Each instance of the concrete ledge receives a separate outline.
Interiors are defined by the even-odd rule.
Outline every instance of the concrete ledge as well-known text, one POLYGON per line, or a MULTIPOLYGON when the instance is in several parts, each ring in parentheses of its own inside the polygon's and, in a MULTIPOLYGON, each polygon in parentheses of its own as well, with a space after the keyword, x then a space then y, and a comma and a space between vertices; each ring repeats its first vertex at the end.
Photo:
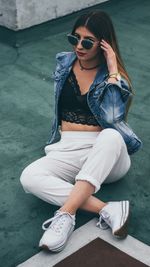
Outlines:
POLYGON ((0 0, 0 25, 4 26, 10 29, 12 29, 16 31, 30 27, 34 25, 40 24, 47 21, 63 16, 88 7, 96 5, 102 2, 109 1, 107 0, 81 0, 83 1, 58 0, 52 1, 46 0, 40 1, 42 0, 33 0, 29 1, 25 0, 4 0, 6 1, 0 0))
POLYGON ((60 252, 55 254, 53 253, 42 251, 23 263, 17 266, 20 267, 51 267, 77 250, 96 238, 99 237, 109 243, 136 259, 150 266, 150 247, 147 245, 130 236, 123 240, 119 240, 113 237, 111 233, 110 229, 106 230, 102 230, 97 227, 96 226, 97 219, 95 218, 93 219, 83 226, 74 231, 67 244, 64 250, 60 252))

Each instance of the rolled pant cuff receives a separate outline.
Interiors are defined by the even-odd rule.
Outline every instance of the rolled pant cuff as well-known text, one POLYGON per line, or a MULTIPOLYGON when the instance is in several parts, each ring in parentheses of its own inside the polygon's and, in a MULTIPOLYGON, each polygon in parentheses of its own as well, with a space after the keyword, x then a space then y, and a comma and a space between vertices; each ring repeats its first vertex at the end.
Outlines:
POLYGON ((100 188, 100 185, 96 179, 89 175, 85 173, 79 173, 75 178, 76 181, 81 181, 79 180, 84 181, 86 181, 93 185, 95 188, 95 189, 94 193, 98 192, 100 188))

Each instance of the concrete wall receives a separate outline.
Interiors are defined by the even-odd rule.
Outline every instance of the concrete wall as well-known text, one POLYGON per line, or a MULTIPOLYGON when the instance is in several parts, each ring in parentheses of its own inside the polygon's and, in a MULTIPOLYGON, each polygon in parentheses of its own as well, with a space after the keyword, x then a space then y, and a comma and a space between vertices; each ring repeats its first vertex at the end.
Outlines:
POLYGON ((0 0, 0 25, 6 26, 6 27, 10 28, 12 27, 14 29, 17 27, 16 22, 17 24, 16 20, 17 16, 16 7, 16 0, 0 0))
POLYGON ((107 1, 108 0, 77 0, 75 1, 69 0, 17 0, 0 0, 0 25, 7 27, 16 31, 22 29, 23 29, 51 20, 82 9, 85 8, 107 1))

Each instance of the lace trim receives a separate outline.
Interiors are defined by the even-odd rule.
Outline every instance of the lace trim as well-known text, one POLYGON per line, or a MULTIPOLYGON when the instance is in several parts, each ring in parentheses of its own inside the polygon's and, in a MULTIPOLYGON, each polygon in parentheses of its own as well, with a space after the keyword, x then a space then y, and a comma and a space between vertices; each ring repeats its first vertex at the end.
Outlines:
POLYGON ((83 95, 81 94, 78 82, 74 73, 72 69, 71 72, 68 78, 68 81, 73 89, 75 93, 76 101, 77 99, 76 107, 62 108, 61 107, 60 114, 61 114, 60 117, 61 117, 60 121, 63 120, 69 122, 86 125, 90 125, 97 126, 99 125, 97 121, 89 109, 88 105, 87 104, 87 93, 83 94, 83 95))
POLYGON ((83 114, 83 111, 79 110, 75 111, 62 111, 61 115, 61 119, 65 121, 79 124, 90 125, 97 126, 99 125, 97 121, 96 120, 93 115, 87 114, 83 114))
POLYGON ((74 73, 72 69, 69 77, 68 80, 74 90, 76 95, 82 96, 86 96, 88 92, 84 93, 85 94, 81 94, 80 88, 77 80, 76 77, 75 73, 74 73))

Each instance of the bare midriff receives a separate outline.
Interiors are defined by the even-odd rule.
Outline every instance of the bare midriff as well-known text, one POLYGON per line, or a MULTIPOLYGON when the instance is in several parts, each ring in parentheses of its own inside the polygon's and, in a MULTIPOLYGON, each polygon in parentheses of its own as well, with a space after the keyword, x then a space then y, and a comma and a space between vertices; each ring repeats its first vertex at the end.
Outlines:
POLYGON ((99 126, 87 125, 80 124, 64 121, 62 119, 61 124, 61 131, 95 131, 95 132, 99 131, 99 132, 103 130, 103 128, 99 126))

